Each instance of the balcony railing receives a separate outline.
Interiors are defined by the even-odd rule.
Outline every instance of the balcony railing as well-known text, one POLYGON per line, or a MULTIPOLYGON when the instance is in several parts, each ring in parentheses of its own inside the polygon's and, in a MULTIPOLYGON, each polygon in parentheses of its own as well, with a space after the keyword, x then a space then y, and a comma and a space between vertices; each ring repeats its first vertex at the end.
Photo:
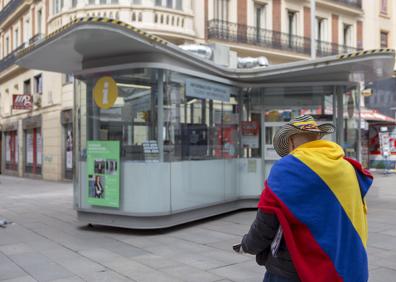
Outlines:
POLYGON ((6 20, 9 16, 13 12, 17 9, 18 6, 22 4, 24 0, 10 0, 10 1, 0 12, 0 23, 1 23, 6 20))
POLYGON ((15 63, 16 59, 16 53, 21 50, 25 47, 25 44, 21 44, 19 47, 14 50, 0 61, 0 72, 4 71, 6 69, 15 63))
POLYGON ((331 0, 331 1, 340 3, 341 4, 342 4, 349 6, 353 6, 351 7, 362 9, 362 0, 331 0))
MULTIPOLYGON (((208 38, 238 43, 242 43, 291 52, 309 55, 311 51, 311 39, 286 33, 264 29, 259 29, 255 27, 249 26, 218 20, 210 20, 208 23, 208 38)), ((317 41, 317 56, 327 56, 358 51, 358 48, 321 41, 317 41)))
POLYGON ((37 34, 30 38, 28 42, 29 42, 29 45, 33 44, 38 41, 44 38, 44 34, 40 33, 37 34))

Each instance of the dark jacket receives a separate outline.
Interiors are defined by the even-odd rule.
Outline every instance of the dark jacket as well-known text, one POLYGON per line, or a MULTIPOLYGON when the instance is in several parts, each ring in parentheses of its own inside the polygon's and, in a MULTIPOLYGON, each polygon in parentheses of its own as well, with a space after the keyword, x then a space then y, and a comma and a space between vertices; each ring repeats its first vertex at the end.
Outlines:
POLYGON ((293 281, 300 281, 283 238, 282 239, 275 257, 272 255, 271 248, 271 244, 277 233, 279 226, 279 222, 275 215, 258 210, 255 220, 251 226, 248 234, 244 235, 242 242, 243 251, 250 254, 256 255, 256 260, 259 265, 264 265, 269 272, 288 278, 293 281))

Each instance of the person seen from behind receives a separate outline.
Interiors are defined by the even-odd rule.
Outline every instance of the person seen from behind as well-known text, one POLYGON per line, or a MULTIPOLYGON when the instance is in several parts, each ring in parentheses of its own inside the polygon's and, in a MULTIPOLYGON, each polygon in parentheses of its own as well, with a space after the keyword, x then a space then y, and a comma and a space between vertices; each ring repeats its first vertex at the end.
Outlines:
POLYGON ((276 152, 282 157, 272 168, 259 201, 257 215, 249 231, 242 239, 240 251, 255 255, 257 263, 266 267, 264 282, 283 282, 292 281, 315 282, 330 282, 343 281, 364 282, 368 281, 367 241, 368 232, 366 203, 364 198, 373 180, 373 176, 356 161, 345 156, 342 148, 336 143, 320 139, 325 135, 334 133, 335 129, 332 124, 318 125, 311 115, 303 115, 292 120, 280 128, 274 136, 273 142, 276 152))

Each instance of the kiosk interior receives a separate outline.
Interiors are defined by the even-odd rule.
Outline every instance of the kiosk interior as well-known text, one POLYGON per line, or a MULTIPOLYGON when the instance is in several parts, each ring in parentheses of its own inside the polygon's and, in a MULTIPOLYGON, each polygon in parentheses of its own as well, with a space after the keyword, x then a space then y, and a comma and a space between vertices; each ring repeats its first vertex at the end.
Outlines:
POLYGON ((390 76, 393 70, 394 54, 392 50, 377 50, 255 69, 232 69, 216 65, 161 39, 145 33, 124 23, 107 19, 84 19, 74 21, 37 44, 22 51, 17 62, 24 67, 75 74, 74 137, 74 204, 80 220, 87 223, 134 228, 162 228, 242 208, 255 207, 263 186, 263 182, 277 156, 272 145, 272 138, 277 128, 298 114, 310 113, 323 122, 331 121, 337 125, 337 134, 329 137, 343 145, 347 154, 359 158, 360 89, 364 83, 390 76))

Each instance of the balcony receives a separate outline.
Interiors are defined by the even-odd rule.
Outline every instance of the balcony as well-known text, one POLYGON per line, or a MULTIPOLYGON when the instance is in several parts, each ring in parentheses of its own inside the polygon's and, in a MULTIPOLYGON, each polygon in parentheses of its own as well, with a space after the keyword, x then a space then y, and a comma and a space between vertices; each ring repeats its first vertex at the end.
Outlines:
MULTIPOLYGON (((258 29, 255 27, 217 20, 210 20, 208 23, 208 38, 213 39, 230 42, 241 43, 290 52, 301 54, 310 55, 311 51, 311 38, 303 37, 266 29, 258 29)), ((317 56, 321 57, 345 53, 355 52, 359 50, 358 48, 321 41, 317 41, 317 56)))
POLYGON ((4 22, 24 1, 25 0, 10 0, 10 1, 0 12, 0 24, 4 22))
POLYGON ((362 0, 331 0, 332 2, 336 2, 343 5, 350 6, 354 8, 362 9, 362 0))
POLYGON ((44 39, 45 36, 43 35, 45 34, 39 33, 30 38, 28 42, 29 44, 30 45, 31 45, 43 39, 44 39))
POLYGON ((25 47, 25 44, 21 44, 19 47, 14 50, 0 61, 0 72, 4 71, 5 70, 9 67, 14 64, 17 58, 16 57, 16 53, 21 50, 25 47))

